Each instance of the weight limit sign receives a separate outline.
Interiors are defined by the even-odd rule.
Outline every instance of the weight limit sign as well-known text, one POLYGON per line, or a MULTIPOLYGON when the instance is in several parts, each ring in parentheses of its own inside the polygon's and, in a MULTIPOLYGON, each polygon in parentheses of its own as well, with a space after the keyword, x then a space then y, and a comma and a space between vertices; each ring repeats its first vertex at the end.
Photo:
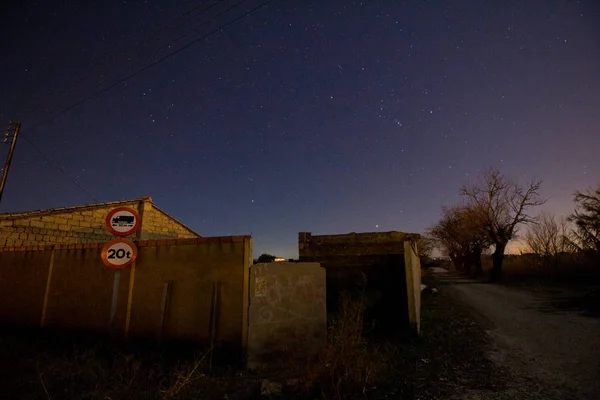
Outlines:
POLYGON ((125 239, 116 239, 104 245, 101 254, 101 259, 106 266, 113 269, 123 269, 131 265, 135 260, 137 256, 137 247, 132 241, 125 239))

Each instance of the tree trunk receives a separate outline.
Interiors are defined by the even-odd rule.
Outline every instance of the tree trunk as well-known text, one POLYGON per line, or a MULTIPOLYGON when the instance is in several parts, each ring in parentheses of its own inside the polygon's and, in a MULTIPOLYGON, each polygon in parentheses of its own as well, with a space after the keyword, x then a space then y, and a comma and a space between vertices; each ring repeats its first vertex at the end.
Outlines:
POLYGON ((460 255, 454 255, 456 256, 451 256, 451 260, 456 272, 459 274, 464 274, 465 268, 465 260, 464 256, 460 255))
POLYGON ((463 275, 469 277, 472 275, 471 270, 472 263, 469 257, 466 257, 464 263, 464 271, 463 275))
POLYGON ((483 250, 482 250, 481 246, 477 245, 476 245, 473 252, 473 261, 475 268, 475 277, 479 277, 481 276, 483 272, 482 263, 482 258, 481 260, 483 250))
POLYGON ((454 271, 458 271, 458 261, 456 256, 450 255, 451 263, 451 264, 454 268, 454 271))
POLYGON ((458 259, 460 267, 459 268, 459 272, 461 275, 465 275, 465 273, 468 273, 467 267, 468 269, 468 263, 466 257, 463 255, 461 255, 458 259))
POLYGON ((492 256, 493 265, 490 277, 492 281, 500 281, 502 274, 502 266, 504 255, 505 248, 507 243, 503 242, 495 243, 495 250, 492 256))

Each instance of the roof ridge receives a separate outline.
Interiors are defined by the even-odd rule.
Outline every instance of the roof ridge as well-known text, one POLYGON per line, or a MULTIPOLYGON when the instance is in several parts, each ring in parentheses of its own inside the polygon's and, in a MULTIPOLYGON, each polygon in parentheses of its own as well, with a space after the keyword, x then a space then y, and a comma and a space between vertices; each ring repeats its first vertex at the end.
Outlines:
POLYGON ((121 200, 109 202, 95 203, 82 205, 62 207, 47 209, 43 209, 28 211, 9 213, 0 213, 0 219, 11 218, 16 218, 38 214, 43 214, 59 212, 71 211, 79 209, 92 208, 104 206, 112 206, 120 204, 148 201, 153 204, 152 198, 149 196, 140 197, 140 198, 121 200))

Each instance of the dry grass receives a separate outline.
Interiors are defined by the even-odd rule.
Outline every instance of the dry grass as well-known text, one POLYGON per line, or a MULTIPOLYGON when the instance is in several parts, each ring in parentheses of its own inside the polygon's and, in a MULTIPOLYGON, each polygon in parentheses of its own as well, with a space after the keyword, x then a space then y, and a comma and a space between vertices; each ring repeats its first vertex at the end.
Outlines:
POLYGON ((364 394, 368 391, 375 388, 378 382, 385 378, 386 374, 389 370, 390 364, 385 353, 380 346, 370 342, 363 337, 364 317, 364 294, 353 300, 348 293, 344 293, 341 297, 339 312, 330 325, 328 339, 326 346, 319 358, 307 365, 307 370, 302 380, 304 390, 308 393, 315 392, 315 389, 320 390, 321 394, 328 398, 341 399, 358 394, 364 394))
POLYGON ((37 333, 27 336, 17 332, 0 331, 0 399, 91 399, 106 400, 129 399, 167 399, 171 400, 204 399, 259 399, 261 382, 264 377, 285 384, 280 399, 422 399, 447 398, 468 388, 498 387, 494 371, 483 355, 483 330, 441 292, 439 296, 425 295, 423 306, 423 337, 395 338, 365 337, 363 326, 364 300, 363 295, 342 297, 340 312, 330 325, 327 345, 316 360, 289 366, 291 374, 282 372, 277 376, 259 376, 225 365, 215 365, 211 373, 205 352, 153 348, 141 349, 127 349, 115 344, 47 337, 37 333), (293 385, 286 385, 289 376, 296 378, 293 385))
MULTIPOLYGON (((438 399, 460 397, 470 390, 492 392, 500 391, 504 388, 506 376, 486 357, 487 337, 481 324, 473 319, 464 306, 445 294, 442 289, 437 296, 425 291, 423 298, 422 319, 422 337, 365 338, 363 334, 361 298, 353 299, 346 295, 342 299, 342 307, 338 318, 331 326, 329 342, 319 361, 305 378, 305 389, 310 389, 303 398, 346 399, 438 399)), ((424 284, 436 287, 436 282, 430 278, 425 278, 424 284)))
POLYGON ((187 364, 183 366, 180 371, 175 372, 176 380, 173 385, 166 390, 163 391, 163 400, 170 400, 175 398, 186 388, 190 387, 190 385, 206 378, 205 374, 201 372, 206 368, 204 361, 209 354, 210 350, 205 353, 196 361, 192 364, 187 364))
POLYGON ((99 341, 95 343, 79 338, 64 339, 38 333, 2 330, 0 334, 0 386, 3 390, 0 395, 1 399, 97 399, 101 400, 134 399, 222 399, 226 396, 237 399, 255 399, 258 390, 256 379, 228 366, 215 366, 213 374, 209 373, 207 353, 192 349, 129 348, 118 344, 99 341))
MULTIPOLYGON (((485 352, 488 340, 483 327, 470 317, 469 311, 442 292, 436 296, 427 291, 423 298, 422 323, 423 336, 417 337, 364 338, 362 318, 364 310, 363 299, 343 295, 339 315, 330 326, 329 341, 320 358, 308 366, 302 380, 302 398, 345 399, 441 399, 463 394, 468 390, 483 390, 494 392, 503 388, 503 376, 486 357, 485 352)), ((424 282, 429 285, 437 285, 429 277, 424 282)))

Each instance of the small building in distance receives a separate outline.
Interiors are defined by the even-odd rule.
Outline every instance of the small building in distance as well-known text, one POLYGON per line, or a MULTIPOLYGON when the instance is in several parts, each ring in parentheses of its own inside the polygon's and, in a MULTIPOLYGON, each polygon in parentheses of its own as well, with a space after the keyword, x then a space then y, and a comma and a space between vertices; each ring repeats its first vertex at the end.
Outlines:
POLYGON ((154 205, 150 196, 136 199, 85 205, 14 213, 0 214, 0 248, 7 247, 44 246, 58 244, 75 244, 107 242, 115 237, 105 227, 106 217, 111 210, 117 207, 129 207, 137 211, 140 216, 141 224, 136 235, 131 235, 130 239, 146 240, 167 239, 199 238, 201 236, 154 205))

